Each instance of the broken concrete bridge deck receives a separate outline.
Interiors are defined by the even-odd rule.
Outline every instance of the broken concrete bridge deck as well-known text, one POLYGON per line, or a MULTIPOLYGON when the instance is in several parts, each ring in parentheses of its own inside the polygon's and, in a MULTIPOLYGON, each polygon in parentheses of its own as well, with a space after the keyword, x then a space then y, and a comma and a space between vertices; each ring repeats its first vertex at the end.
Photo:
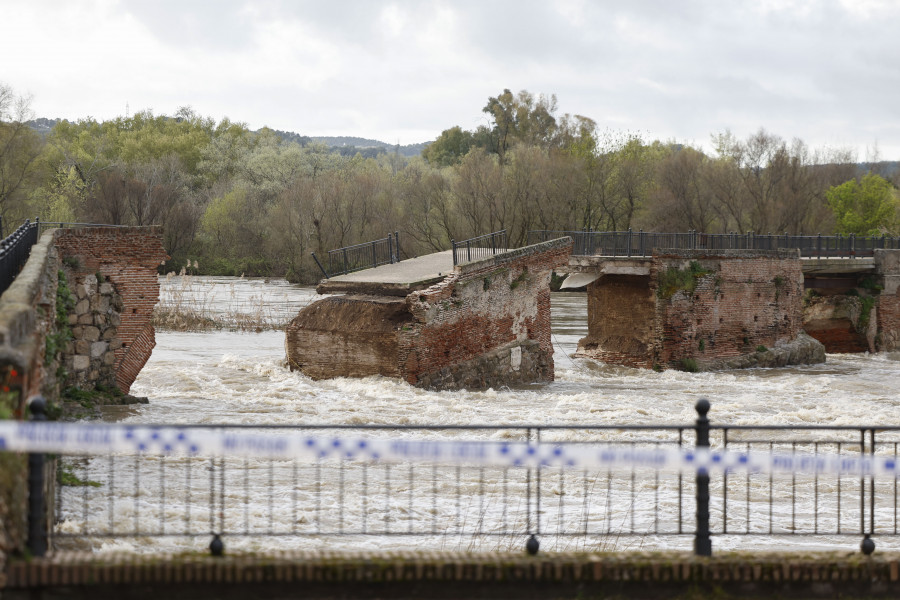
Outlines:
POLYGON ((373 294, 395 296, 405 296, 414 291, 428 287, 442 280, 454 270, 452 250, 448 250, 398 262, 334 277, 322 281, 317 287, 317 293, 322 294, 373 294))

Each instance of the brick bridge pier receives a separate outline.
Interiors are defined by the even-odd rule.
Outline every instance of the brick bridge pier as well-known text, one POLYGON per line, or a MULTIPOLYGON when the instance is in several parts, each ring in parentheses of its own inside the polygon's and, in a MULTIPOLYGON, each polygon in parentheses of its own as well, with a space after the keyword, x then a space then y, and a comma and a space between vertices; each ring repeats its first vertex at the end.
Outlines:
POLYGON ((570 273, 564 287, 588 287, 588 335, 579 342, 578 355, 616 364, 656 369, 677 368, 695 370, 824 362, 824 352, 859 352, 897 349, 900 344, 900 250, 874 250, 874 258, 836 259, 801 258, 798 250, 778 250, 657 250, 649 257, 574 256, 562 271, 570 273))

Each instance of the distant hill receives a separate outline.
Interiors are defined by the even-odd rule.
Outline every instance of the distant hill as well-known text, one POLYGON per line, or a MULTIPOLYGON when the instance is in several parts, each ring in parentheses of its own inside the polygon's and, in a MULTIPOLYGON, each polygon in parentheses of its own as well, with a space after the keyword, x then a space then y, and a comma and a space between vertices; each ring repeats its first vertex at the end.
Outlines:
POLYGON ((900 161, 879 161, 881 162, 871 163, 866 162, 857 164, 857 170, 860 175, 863 175, 868 172, 874 173, 888 179, 892 179, 900 167, 900 161))
POLYGON ((28 125, 34 130, 43 136, 48 135, 56 124, 61 120, 59 119, 38 118, 27 122, 28 125))
POLYGON ((311 140, 323 143, 345 155, 355 155, 357 150, 364 155, 375 155, 394 152, 407 157, 420 156, 423 149, 431 142, 424 142, 415 144, 401 145, 391 144, 377 140, 350 136, 312 136, 311 140))
MULTIPOLYGON (((317 142, 325 144, 335 152, 345 156, 353 156, 359 153, 366 157, 375 157, 379 155, 395 152, 407 157, 420 156, 423 149, 431 142, 403 145, 393 145, 382 141, 350 136, 307 136, 292 132, 277 130, 271 130, 284 140, 305 146, 313 142, 317 142)), ((43 136, 47 136, 61 119, 38 118, 27 122, 31 128, 43 136)))

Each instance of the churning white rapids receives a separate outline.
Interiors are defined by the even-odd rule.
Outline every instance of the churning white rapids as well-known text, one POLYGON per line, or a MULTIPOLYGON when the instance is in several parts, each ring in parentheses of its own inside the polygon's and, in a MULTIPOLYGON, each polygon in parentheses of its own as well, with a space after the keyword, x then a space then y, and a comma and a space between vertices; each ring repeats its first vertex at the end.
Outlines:
MULTIPOLYGON (((578 293, 552 294, 552 320, 556 381, 517 389, 491 389, 484 391, 436 392, 415 388, 402 381, 381 377, 314 381, 286 367, 283 331, 248 333, 217 331, 201 333, 157 332, 157 347, 132 388, 132 394, 147 396, 151 403, 108 412, 107 419, 136 424, 192 423, 291 424, 491 424, 504 425, 527 424, 691 424, 696 417, 694 406, 699 397, 708 398, 713 406, 709 416, 714 423, 746 424, 900 424, 900 394, 896 385, 900 371, 900 354, 828 355, 825 365, 693 374, 672 370, 661 372, 620 367, 572 358, 578 339, 586 334, 586 296, 578 293)), ((196 278, 204 287, 202 300, 210 309, 228 311, 224 304, 264 298, 281 308, 286 320, 316 295, 312 289, 289 286, 286 282, 216 278, 196 278)), ((397 548, 397 539, 374 536, 363 540, 266 538, 236 541, 230 547, 264 551, 282 548, 397 548)), ((96 550, 179 550, 208 544, 208 537, 192 541, 164 538, 151 541, 138 539, 100 540, 90 544, 96 550)), ((605 540, 605 549, 690 548, 692 538, 647 536, 605 540)), ((715 537, 713 549, 791 547, 792 538, 747 538, 715 537)), ((796 541, 796 548, 856 548, 859 537, 796 541)), ((407 547, 448 548, 446 540, 423 537, 403 542, 407 547)), ((269 498, 253 498, 239 510, 265 514, 269 498)), ((491 549, 499 546, 493 538, 482 546, 478 540, 461 542, 463 549, 491 549)), ((61 528, 78 529, 80 514, 65 514, 61 528)), ((177 279, 162 280, 163 290, 184 284, 177 279)), ((577 542, 563 541, 558 548, 582 548, 577 542)), ((518 548, 525 540, 510 540, 509 545, 518 548)), ((685 515, 686 526, 692 526, 693 515, 685 515)), ((898 544, 887 540, 880 549, 898 544)))

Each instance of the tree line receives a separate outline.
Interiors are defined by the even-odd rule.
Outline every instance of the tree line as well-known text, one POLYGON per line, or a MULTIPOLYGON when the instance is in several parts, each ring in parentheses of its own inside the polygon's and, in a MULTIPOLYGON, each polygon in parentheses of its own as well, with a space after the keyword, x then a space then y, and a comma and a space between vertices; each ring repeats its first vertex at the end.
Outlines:
POLYGON ((60 121, 44 136, 29 127, 31 101, 0 84, 0 211, 6 232, 26 218, 56 221, 163 226, 170 271, 196 261, 199 274, 277 276, 309 284, 321 276, 309 255, 399 232, 402 254, 407 257, 447 249, 451 242, 506 228, 511 245, 525 244, 528 230, 610 230, 894 234, 900 232, 897 189, 900 171, 888 172, 880 162, 862 170, 849 150, 813 150, 800 140, 787 141, 762 129, 742 140, 727 131, 713 135, 712 153, 687 145, 646 139, 640 134, 602 129, 589 117, 558 114, 556 97, 506 90, 484 104, 485 124, 472 131, 450 126, 416 158, 388 152, 373 157, 339 152, 305 138, 299 141, 267 128, 252 133, 243 123, 207 118, 186 107, 169 116, 145 111, 107 121, 60 121))

